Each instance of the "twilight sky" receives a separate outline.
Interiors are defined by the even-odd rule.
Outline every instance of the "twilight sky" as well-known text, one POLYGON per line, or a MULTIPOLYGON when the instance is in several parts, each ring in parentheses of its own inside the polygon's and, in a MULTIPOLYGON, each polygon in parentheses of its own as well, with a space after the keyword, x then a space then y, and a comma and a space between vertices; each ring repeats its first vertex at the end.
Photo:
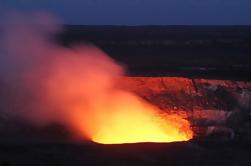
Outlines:
MULTIPOLYGON (((14 10, 17 11, 48 11, 58 16, 67 24, 89 24, 130 25, 204 25, 251 25, 251 0, 0 0, 0 14, 6 12, 14 10)), ((3 22, 1 18, 0 16, 0 22, 3 22)))

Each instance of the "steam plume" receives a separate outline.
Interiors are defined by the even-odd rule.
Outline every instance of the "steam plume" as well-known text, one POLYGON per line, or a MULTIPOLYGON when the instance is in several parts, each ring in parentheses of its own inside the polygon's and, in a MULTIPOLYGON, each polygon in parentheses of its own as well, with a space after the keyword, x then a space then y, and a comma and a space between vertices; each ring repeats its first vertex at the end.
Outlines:
MULTIPOLYGON (((116 82, 124 73, 123 68, 116 63, 101 50, 93 46, 88 45, 76 46, 70 49, 62 47, 52 41, 52 35, 61 31, 61 27, 54 18, 45 14, 35 14, 31 16, 19 15, 13 14, 8 19, 8 23, 3 29, 2 48, 0 52, 1 77, 6 89, 2 92, 5 97, 4 106, 8 105, 8 116, 19 117, 28 121, 35 125, 41 126, 56 122, 64 125, 71 129, 78 137, 90 139, 99 142, 109 143, 109 139, 114 139, 118 134, 125 139, 135 132, 132 138, 139 142, 141 140, 145 142, 155 141, 172 141, 172 137, 178 140, 185 140, 190 139, 192 135, 189 124, 186 120, 173 116, 166 117, 158 115, 158 110, 131 93, 118 88, 116 82), (172 135, 166 135, 167 130, 172 135), (149 135, 146 139, 144 134, 149 135), (124 133, 125 129, 130 131, 124 133), (130 125, 136 122, 135 126, 130 125), (144 129, 144 125, 149 128, 144 129), (148 132, 143 134, 142 131, 148 132), (156 117, 153 121, 152 117, 156 117)), ((121 141, 114 140, 115 143, 120 143, 121 141)), ((126 142, 129 140, 122 140, 126 142)))

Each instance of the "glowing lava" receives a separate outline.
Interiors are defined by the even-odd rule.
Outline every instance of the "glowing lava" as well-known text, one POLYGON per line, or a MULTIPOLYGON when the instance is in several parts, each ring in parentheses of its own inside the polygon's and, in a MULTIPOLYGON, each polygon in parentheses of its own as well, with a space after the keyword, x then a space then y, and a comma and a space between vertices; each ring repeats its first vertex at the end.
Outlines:
MULTIPOLYGON (((106 107, 97 109, 102 109, 102 111, 95 115, 92 112, 89 118, 89 124, 85 124, 84 126, 89 126, 85 130, 91 140, 98 143, 107 144, 135 143, 140 142, 165 142, 188 141, 193 137, 193 133, 190 127, 190 123, 178 115, 171 115, 164 113, 151 105, 147 103, 138 97, 130 93, 121 91, 123 92, 117 92, 113 95, 109 95, 113 100, 107 102, 106 107)), ((85 121, 88 122, 87 118, 85 121)))
POLYGON ((115 144, 125 143, 148 142, 167 142, 186 141, 192 138, 192 132, 187 121, 175 115, 159 115, 153 112, 149 112, 141 111, 136 113, 125 111, 127 112, 122 112, 115 114, 109 118, 109 122, 105 123, 99 130, 99 132, 95 135, 93 135, 92 140, 95 142, 105 144, 115 144))

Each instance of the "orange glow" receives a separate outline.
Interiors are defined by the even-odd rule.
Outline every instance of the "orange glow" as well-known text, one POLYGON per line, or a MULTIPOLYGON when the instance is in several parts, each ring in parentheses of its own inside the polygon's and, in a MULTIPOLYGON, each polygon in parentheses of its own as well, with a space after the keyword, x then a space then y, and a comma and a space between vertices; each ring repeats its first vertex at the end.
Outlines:
POLYGON ((141 106, 131 107, 121 106, 119 111, 111 115, 107 119, 102 122, 101 121, 102 125, 100 125, 97 133, 93 135, 91 139, 95 142, 106 144, 112 144, 144 142, 167 142, 182 141, 186 141, 192 138, 192 132, 187 121, 175 115, 169 115, 161 114, 149 108, 145 108, 141 106))
MULTIPOLYGON (((133 143, 140 142, 164 142, 185 141, 189 140, 193 137, 193 133, 190 127, 190 123, 178 115, 170 115, 162 111, 148 103, 133 93, 118 87, 118 81, 122 76, 120 66, 116 65, 112 60, 105 56, 100 56, 101 52, 92 49, 86 50, 88 54, 82 57, 78 56, 73 58, 66 56, 62 56, 51 66, 52 68, 46 84, 49 100, 60 112, 55 114, 56 118, 61 120, 65 124, 73 129, 78 136, 98 143, 107 144, 133 143), (97 55, 98 62, 87 56, 88 55, 97 55)), ((51 117, 55 115, 50 113, 51 117)))
POLYGON ((193 137, 193 133, 187 120, 183 119, 178 115, 169 115, 161 112, 158 108, 154 107, 137 97, 130 93, 126 93, 122 91, 123 92, 117 92, 112 95, 108 95, 114 100, 107 101, 106 106, 102 105, 97 106, 99 110, 103 110, 97 114, 91 113, 86 120, 84 121, 88 123, 79 123, 84 131, 91 140, 98 143, 107 144, 135 143, 140 142, 168 142, 185 141, 189 140, 193 137))

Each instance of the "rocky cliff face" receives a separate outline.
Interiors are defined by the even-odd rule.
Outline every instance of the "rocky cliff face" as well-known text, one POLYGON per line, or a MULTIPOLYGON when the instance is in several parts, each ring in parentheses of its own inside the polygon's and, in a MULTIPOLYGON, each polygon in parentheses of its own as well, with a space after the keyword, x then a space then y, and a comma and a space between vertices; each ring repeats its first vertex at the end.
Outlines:
POLYGON ((124 88, 134 92, 151 103, 157 106, 164 111, 179 114, 190 120, 199 134, 212 134, 216 130, 222 132, 228 132, 225 134, 233 136, 232 132, 250 133, 249 128, 251 125, 250 121, 251 107, 251 83, 241 81, 219 80, 192 79, 176 77, 123 77, 120 84, 124 88))
POLYGON ((214 109, 218 110, 231 111, 238 107, 242 107, 249 108, 251 105, 251 83, 247 82, 238 81, 220 80, 216 80, 194 79, 171 77, 123 77, 120 84, 124 88, 125 88, 136 93, 147 100, 163 109, 191 111, 196 110, 209 110, 214 109))

